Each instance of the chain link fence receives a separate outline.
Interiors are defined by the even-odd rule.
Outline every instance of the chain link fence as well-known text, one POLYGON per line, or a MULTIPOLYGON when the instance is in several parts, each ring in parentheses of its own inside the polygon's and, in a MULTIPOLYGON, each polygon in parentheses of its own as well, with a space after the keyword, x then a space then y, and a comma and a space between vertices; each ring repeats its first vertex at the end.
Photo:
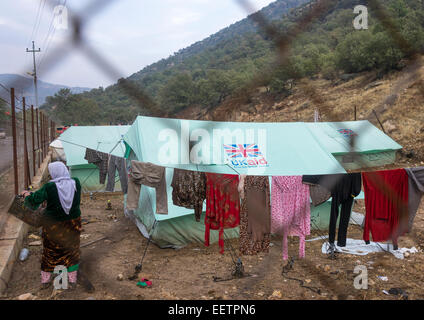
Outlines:
MULTIPOLYGON (((92 18, 101 14, 103 9, 117 1, 109 0, 94 0, 78 13, 67 9, 72 28, 72 36, 68 45, 55 48, 43 60, 45 72, 52 69, 67 56, 77 51, 84 54, 90 61, 113 80, 122 79, 123 76, 118 67, 111 63, 84 38, 84 33, 86 26, 92 18)), ((304 9, 290 28, 283 33, 279 30, 259 12, 249 16, 257 25, 273 42, 278 57, 275 62, 275 69, 292 64, 290 52, 294 40, 303 34, 312 24, 326 16, 338 3, 334 0, 314 0, 304 5, 304 9)), ((365 2, 402 52, 410 58, 404 71, 404 76, 395 83, 390 94, 386 96, 379 102, 378 106, 363 119, 375 122, 379 115, 392 108, 399 94, 413 82, 420 77, 420 69, 422 65, 420 52, 414 51, 413 47, 401 34, 380 1, 376 0, 370 0, 365 2)), ((41 146, 37 133, 33 141, 32 132, 31 112, 27 112, 26 123, 23 117, 22 109, 16 113, 16 145, 19 167, 19 180, 25 186, 31 181, 27 178, 33 176, 40 162, 46 154, 46 142, 52 140, 54 125, 50 126, 51 121, 42 116, 44 126, 34 119, 37 129, 41 124, 41 146), (28 157, 25 156, 25 132, 27 136, 27 143, 28 157)), ((310 108, 318 111, 322 121, 343 121, 337 110, 317 89, 312 82, 304 85, 300 88, 309 99, 311 103, 310 108)), ((130 80, 120 80, 117 85, 129 96, 136 100, 141 108, 148 111, 148 116, 169 117, 169 113, 164 110, 142 89, 134 85, 130 80)), ((0 125, 5 134, 0 141, 3 158, 0 158, 0 168, 1 172, 7 172, 13 162, 12 152, 13 144, 12 137, 13 133, 11 119, 1 120, 0 125)), ((404 202, 393 189, 377 176, 373 176, 374 182, 386 197, 397 200, 399 211, 406 215, 408 203, 404 202)), ((350 156, 358 162, 362 161, 356 146, 358 136, 367 135, 365 126, 350 137, 350 156)), ((250 14, 255 11, 253 3, 246 0, 233 0, 245 11, 250 14)), ((253 286, 254 279, 246 279, 245 287, 253 286)), ((291 121, 302 121, 295 112, 291 117, 291 121)), ((54 0, 48 0, 47 4, 52 8, 57 4, 54 0)), ((362 171, 371 170, 366 163, 362 163, 362 171)), ((265 269, 275 262, 269 260, 263 265, 265 269)), ((306 268, 311 272, 319 272, 311 265, 306 268)), ((16 84, 8 83, 7 88, 14 88, 16 84)), ((330 290, 337 292, 337 288, 333 286, 330 290)), ((304 213, 302 208, 298 214, 304 213)), ((235 105, 234 111, 238 110, 235 105)), ((259 73, 257 77, 263 76, 259 73)), ((230 115, 228 121, 232 120, 230 115)))
MULTIPOLYGON (((49 120, 47 116, 32 106, 25 105, 25 97, 19 98, 15 95, 15 91, 12 86, 10 89, 4 88, 10 95, 10 101, 4 100, 3 102, 10 110, 1 115, 0 127, 0 206, 2 211, 7 211, 7 207, 13 197, 21 191, 30 189, 34 178, 37 172, 48 153, 48 145, 54 139, 55 133, 55 126, 53 121, 49 120)), ((5 216, 3 214, 0 221, 4 220, 5 216)))

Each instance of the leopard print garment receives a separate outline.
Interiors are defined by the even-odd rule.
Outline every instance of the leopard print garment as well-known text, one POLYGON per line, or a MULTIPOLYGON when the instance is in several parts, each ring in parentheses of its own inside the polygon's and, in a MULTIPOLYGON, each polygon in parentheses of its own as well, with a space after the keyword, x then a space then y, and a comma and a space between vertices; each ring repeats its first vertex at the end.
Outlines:
POLYGON ((190 209, 194 209, 195 213, 195 218, 198 223, 201 217, 203 206, 204 201, 206 197, 206 177, 205 173, 195 171, 191 171, 179 169, 174 169, 174 173, 172 183, 173 192, 172 193, 173 204, 179 206, 184 207, 190 209))
POLYGON ((262 176, 248 176, 244 179, 243 194, 240 216, 240 234, 239 243, 240 253, 244 255, 255 255, 261 252, 268 253, 270 244, 270 214, 271 210, 270 205, 270 191, 269 178, 262 176))

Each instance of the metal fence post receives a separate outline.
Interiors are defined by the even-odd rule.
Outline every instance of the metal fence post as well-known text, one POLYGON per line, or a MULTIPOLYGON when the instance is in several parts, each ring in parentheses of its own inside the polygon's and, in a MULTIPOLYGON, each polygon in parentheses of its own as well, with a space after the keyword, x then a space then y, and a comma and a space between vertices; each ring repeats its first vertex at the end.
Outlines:
POLYGON ((50 124, 52 128, 50 132, 52 133, 51 142, 53 142, 55 138, 54 132, 55 124, 54 126, 54 122, 53 119, 50 123, 50 124))
POLYGON ((39 116, 38 107, 36 110, 36 125, 37 143, 37 154, 38 168, 40 168, 40 137, 39 120, 39 116))
POLYGON ((31 123, 32 141, 32 158, 33 172, 33 176, 37 175, 36 174, 36 161, 35 156, 36 158, 35 151, 35 139, 34 120, 34 107, 35 106, 31 105, 31 123))
POLYGON ((45 154, 44 159, 47 155, 47 151, 48 137, 49 136, 48 131, 49 126, 48 121, 48 119, 46 115, 44 113, 45 125, 45 137, 44 142, 45 154))
POLYGON ((42 112, 40 112, 40 150, 41 154, 40 155, 41 157, 40 162, 43 162, 44 158, 44 121, 42 112))
POLYGON ((48 121, 48 119, 46 115, 44 113, 45 125, 45 138, 44 143, 45 153, 45 157, 47 156, 47 152, 48 136, 49 136, 48 131, 49 126, 48 121))
POLYGON ((23 123, 24 143, 24 157, 23 161, 24 171, 24 189, 28 191, 29 183, 29 171, 28 173, 29 165, 28 157, 27 142, 27 134, 26 129, 27 131, 26 120, 26 110, 25 97, 22 97, 22 103, 23 123))
POLYGON ((12 125, 13 147, 13 156, 14 176, 14 180, 15 194, 16 196, 19 192, 18 170, 17 151, 17 145, 16 126, 15 99, 14 88, 10 88, 11 98, 11 105, 12 121, 12 125))

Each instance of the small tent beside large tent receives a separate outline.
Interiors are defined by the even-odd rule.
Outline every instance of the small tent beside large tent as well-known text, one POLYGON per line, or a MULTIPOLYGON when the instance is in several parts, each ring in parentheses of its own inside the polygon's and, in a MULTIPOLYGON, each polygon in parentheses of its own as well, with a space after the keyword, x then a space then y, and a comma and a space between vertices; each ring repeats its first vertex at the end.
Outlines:
POLYGON ((346 170, 355 170, 363 168, 379 167, 389 164, 394 163, 396 159, 396 152, 403 147, 397 143, 367 120, 362 121, 334 122, 325 122, 305 123, 305 124, 322 148, 332 155, 346 170), (350 149, 350 138, 353 134, 355 140, 354 151, 358 153, 353 157, 349 155, 350 149))
MULTIPOLYGON (((56 142, 52 143, 51 147, 56 148, 61 146, 66 159, 66 164, 70 169, 71 176, 79 179, 81 183, 83 192, 101 192, 105 191, 105 184, 100 184, 99 177, 99 170, 94 164, 90 164, 84 159, 86 150, 88 148, 102 152, 109 153, 123 158, 125 154, 125 146, 123 140, 123 135, 127 133, 129 126, 72 126, 60 135, 56 142)), ((118 178, 115 187, 115 191, 120 191, 121 187, 118 178)))
MULTIPOLYGON (((394 162, 393 154, 402 147, 389 138, 368 122, 323 123, 319 125, 303 123, 249 123, 167 119, 146 117, 138 117, 124 137, 126 147, 126 159, 147 162, 166 167, 166 174, 169 215, 156 215, 155 189, 145 186, 141 187, 138 210, 126 213, 132 216, 141 232, 146 236, 152 231, 152 240, 161 247, 181 247, 192 242, 204 243, 204 224, 195 221, 193 210, 175 206, 172 201, 172 189, 171 185, 174 168, 225 174, 240 174, 274 176, 307 175, 346 173, 344 162, 336 156, 350 153, 349 144, 345 143, 346 133, 358 131, 359 139, 359 154, 371 154, 392 153, 391 157, 381 157, 380 165, 394 162), (361 124, 367 128, 362 135, 357 126, 361 124), (368 140, 375 142, 375 146, 369 146, 368 140), (337 134, 331 133, 332 127, 337 134)), ((329 222, 329 202, 312 210, 311 215, 315 226, 321 227, 329 222)), ((238 228, 225 231, 227 238, 238 237, 238 228)), ((211 243, 216 242, 218 238, 218 232, 211 232, 211 243)))

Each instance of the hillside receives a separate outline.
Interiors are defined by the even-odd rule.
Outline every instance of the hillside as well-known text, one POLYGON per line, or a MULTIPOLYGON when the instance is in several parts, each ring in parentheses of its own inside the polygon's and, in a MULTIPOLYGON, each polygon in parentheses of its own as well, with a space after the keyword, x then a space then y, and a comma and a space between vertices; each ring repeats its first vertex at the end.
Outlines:
MULTIPOLYGON (((218 44, 243 36, 250 33, 257 33, 259 30, 258 26, 251 18, 246 18, 227 27, 205 39, 194 44, 187 48, 182 49, 169 58, 160 60, 159 62, 155 63, 132 75, 127 79, 135 81, 141 81, 150 75, 169 69, 176 68, 180 65, 184 65, 187 59, 191 58, 210 49, 214 50, 218 44)), ((258 12, 265 17, 269 22, 281 20, 284 15, 288 13, 291 9, 296 8, 311 0, 285 0, 283 1, 275 1, 258 12)))
POLYGON ((273 36, 258 28, 254 22, 255 15, 261 15, 269 22, 273 30, 284 36, 291 35, 296 24, 317 5, 316 1, 278 0, 254 15, 237 23, 198 43, 154 64, 107 88, 100 88, 78 95, 63 92, 52 98, 43 106, 57 122, 61 121, 88 124, 129 123, 139 114, 150 115, 152 106, 160 110, 161 116, 172 116, 187 108, 201 108, 203 113, 211 110, 228 100, 237 101, 242 106, 258 87, 264 87, 269 97, 290 97, 302 79, 321 78, 333 81, 347 74, 375 71, 377 79, 402 68, 415 51, 424 52, 424 5, 422 0, 385 0, 379 1, 396 28, 409 45, 401 47, 394 37, 388 32, 371 6, 369 10, 370 18, 368 30, 355 30, 351 24, 355 16, 352 9, 359 4, 363 4, 363 0, 327 0, 328 6, 308 23, 302 23, 300 32, 290 43, 290 55, 278 66, 278 52, 273 36), (151 98, 137 101, 123 89, 129 86, 140 89, 151 98))
MULTIPOLYGON (((33 85, 33 78, 14 74, 0 74, 0 82, 4 85, 14 83, 16 83, 15 88, 15 92, 17 96, 26 96, 26 101, 28 105, 35 104, 34 92, 33 85)), ((78 87, 70 87, 63 85, 54 84, 38 80, 39 104, 40 106, 45 103, 47 97, 52 96, 57 93, 60 89, 65 88, 69 88, 73 94, 78 94, 90 90, 90 88, 78 87)), ((6 100, 6 101, 10 101, 10 94, 6 91, 2 89, 0 92, 0 97, 6 100)))
MULTIPOLYGON (((258 27, 251 19, 246 18, 187 48, 183 49, 166 59, 161 60, 135 73, 125 80, 129 81, 152 97, 154 102, 159 105, 163 105, 167 112, 187 107, 190 103, 204 103, 206 107, 216 105, 233 92, 235 88, 250 79, 252 74, 259 71, 269 58, 272 42, 267 40, 265 36, 258 33, 258 27), (187 95, 187 99, 179 97, 174 100, 172 95, 167 95, 174 83, 182 84, 187 94, 181 93, 182 97, 187 95), (190 96, 193 90, 200 94, 194 99, 190 96), (244 72, 235 71, 244 69, 244 72), (197 88, 193 87, 195 81, 197 88)), ((102 115, 96 119, 103 123, 131 122, 137 114, 144 114, 148 112, 125 92, 120 84, 125 79, 120 79, 117 84, 104 88, 100 87, 83 94, 80 98, 89 99, 102 108, 102 115)), ((260 12, 268 21, 277 21, 282 19, 283 15, 288 14, 290 10, 310 1, 308 0, 279 0, 264 8, 260 12)), ((54 105, 47 104, 42 107, 49 111, 54 105)), ((75 122, 83 123, 85 119, 75 119, 75 122)))
POLYGON ((298 84, 290 97, 277 97, 267 94, 265 88, 259 88, 252 94, 250 103, 240 104, 240 101, 229 99, 218 107, 208 111, 198 107, 189 108, 179 113, 177 118, 223 121, 268 122, 290 122, 299 121, 310 122, 314 121, 314 111, 324 106, 329 106, 330 110, 320 114, 321 121, 347 121, 354 120, 355 106, 357 111, 357 120, 370 120, 377 128, 381 127, 372 110, 380 110, 377 114, 387 134, 404 147, 398 164, 403 166, 424 165, 424 57, 418 63, 418 68, 411 78, 408 70, 393 72, 376 81, 376 72, 366 72, 355 75, 354 79, 347 81, 332 81, 321 78, 315 79, 302 79, 298 84), (391 102, 379 108, 387 98, 391 97, 391 102), (316 100, 317 96, 322 98, 319 104, 316 100), (399 92, 394 90, 401 83, 399 92), (310 88, 314 88, 315 93, 311 94, 310 88))

